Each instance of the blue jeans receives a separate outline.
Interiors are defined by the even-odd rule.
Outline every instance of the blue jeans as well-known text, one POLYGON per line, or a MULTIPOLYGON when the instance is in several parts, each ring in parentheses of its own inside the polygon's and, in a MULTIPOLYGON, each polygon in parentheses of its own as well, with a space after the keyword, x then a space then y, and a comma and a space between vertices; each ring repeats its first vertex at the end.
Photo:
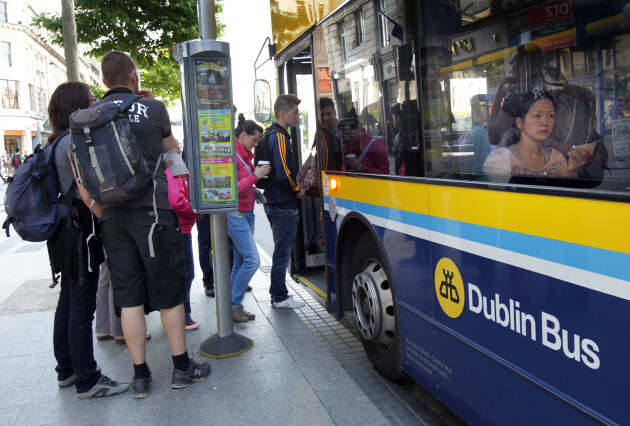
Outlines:
POLYGON ((265 205, 264 209, 271 226, 274 242, 274 251, 272 261, 270 293, 272 302, 280 302, 288 298, 288 291, 286 285, 286 271, 289 264, 291 250, 296 236, 299 219, 297 209, 282 209, 265 205))
POLYGON ((209 215, 203 215, 201 219, 196 223, 198 234, 198 239, 199 261, 201 269, 203 273, 203 280, 204 284, 214 284, 214 278, 212 262, 211 241, 211 234, 210 219, 209 215))
POLYGON ((247 289, 248 284, 254 275, 260 264, 260 260, 256 244, 254 238, 255 217, 253 212, 229 212, 227 215, 227 221, 228 233, 233 243, 234 263, 231 274, 232 305, 233 309, 241 306, 244 295, 247 289))
MULTIPOLYGON (((203 279, 204 287, 209 284, 212 288, 214 283, 214 277, 212 261, 211 232, 210 217, 207 213, 196 223, 198 234, 198 239, 199 261, 203 274, 203 279)), ((228 242, 228 247, 230 259, 230 269, 233 267, 233 246, 232 241, 230 238, 228 242)))
POLYGON ((191 322, 192 320, 191 316, 190 293, 192 283, 195 275, 194 272, 194 261, 192 241, 192 234, 183 234, 184 249, 185 261, 185 269, 186 267, 185 279, 187 295, 184 303, 185 309, 186 322, 191 322))

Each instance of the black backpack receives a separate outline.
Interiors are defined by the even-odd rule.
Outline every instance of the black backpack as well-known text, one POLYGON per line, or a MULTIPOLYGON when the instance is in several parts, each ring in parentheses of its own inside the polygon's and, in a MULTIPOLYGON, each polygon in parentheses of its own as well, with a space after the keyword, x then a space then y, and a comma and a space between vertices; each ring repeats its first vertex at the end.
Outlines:
MULTIPOLYGON (((71 151, 72 161, 78 180, 87 190, 95 201, 107 204, 120 204, 137 198, 145 194, 152 184, 153 175, 142 155, 125 111, 141 97, 131 93, 120 105, 114 102, 104 102, 85 109, 74 112, 70 117, 70 125, 72 140, 71 151)), ((159 158, 157 166, 162 162, 159 158)))
POLYGON ((268 140, 270 135, 278 132, 272 132, 266 131, 261 138, 260 138, 254 151, 255 158, 254 159, 254 166, 257 167, 260 161, 268 161, 271 168, 270 173, 265 177, 258 180, 255 184, 256 187, 263 190, 271 190, 275 176, 275 171, 273 163, 273 159, 268 146, 268 140))
MULTIPOLYGON (((6 192, 4 204, 7 217, 3 225, 8 237, 11 224, 19 236, 24 240, 31 242, 41 242, 49 240, 55 233, 60 223, 69 213, 69 203, 61 202, 57 171, 55 165, 55 149, 58 143, 66 134, 64 133, 43 149, 38 144, 33 155, 29 156, 13 175, 8 178, 9 185, 6 192)), ((71 195, 67 199, 71 202, 71 195)))

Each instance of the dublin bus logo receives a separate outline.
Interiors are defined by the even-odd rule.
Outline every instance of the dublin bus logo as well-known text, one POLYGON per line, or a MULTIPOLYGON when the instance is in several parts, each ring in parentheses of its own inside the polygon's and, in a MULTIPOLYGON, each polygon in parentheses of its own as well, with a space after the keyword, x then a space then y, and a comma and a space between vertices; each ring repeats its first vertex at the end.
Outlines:
POLYGON ((443 298, 450 299, 453 303, 458 304, 460 300, 459 298, 459 294, 456 287, 453 285, 453 281, 454 273, 443 269, 444 279, 441 283, 440 288, 440 294, 443 298))
POLYGON ((436 296, 438 300, 439 304, 446 315, 451 318, 456 318, 460 316, 463 310, 465 303, 465 294, 462 276, 457 266, 451 259, 445 257, 440 259, 435 268, 434 273, 434 281, 436 296))

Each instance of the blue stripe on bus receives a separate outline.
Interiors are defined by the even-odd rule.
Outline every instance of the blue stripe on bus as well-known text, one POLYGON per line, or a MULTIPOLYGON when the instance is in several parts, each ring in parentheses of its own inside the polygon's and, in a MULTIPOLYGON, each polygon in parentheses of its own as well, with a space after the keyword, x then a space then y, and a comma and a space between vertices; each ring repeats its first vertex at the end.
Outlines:
MULTIPOLYGON (((576 244, 510 231, 483 226, 406 211, 393 211, 389 208, 360 202, 340 199, 335 199, 337 206, 350 210, 354 210, 385 219, 390 220, 490 246, 546 260, 552 262, 580 269, 623 280, 630 281, 630 255, 624 253, 576 244)), ((329 197, 324 198, 328 203, 329 197)))

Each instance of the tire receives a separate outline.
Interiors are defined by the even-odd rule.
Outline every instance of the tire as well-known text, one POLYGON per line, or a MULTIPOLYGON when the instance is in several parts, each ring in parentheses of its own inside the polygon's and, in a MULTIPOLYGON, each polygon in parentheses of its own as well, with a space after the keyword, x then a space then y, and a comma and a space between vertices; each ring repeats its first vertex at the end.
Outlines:
POLYGON ((408 381, 408 376, 400 370, 400 345, 397 310, 395 302, 395 291, 387 269, 377 246, 369 233, 363 233, 359 237, 355 246, 351 270, 352 283, 351 294, 351 302, 357 325, 358 334, 367 355, 374 367, 385 377, 394 381, 408 381))

